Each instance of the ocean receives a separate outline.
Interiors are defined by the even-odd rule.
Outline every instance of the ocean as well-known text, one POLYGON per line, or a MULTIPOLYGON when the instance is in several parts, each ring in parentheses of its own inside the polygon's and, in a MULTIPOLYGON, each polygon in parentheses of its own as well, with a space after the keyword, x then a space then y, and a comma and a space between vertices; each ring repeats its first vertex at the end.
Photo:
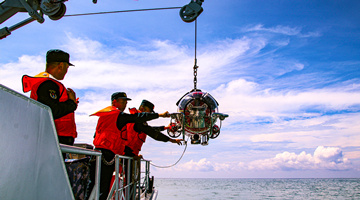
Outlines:
POLYGON ((360 179, 344 179, 340 178, 332 179, 252 179, 182 179, 155 179, 154 185, 158 192, 157 200, 223 200, 234 199, 238 200, 247 199, 304 199, 308 200, 313 199, 329 200, 332 199, 341 200, 360 199, 360 179))

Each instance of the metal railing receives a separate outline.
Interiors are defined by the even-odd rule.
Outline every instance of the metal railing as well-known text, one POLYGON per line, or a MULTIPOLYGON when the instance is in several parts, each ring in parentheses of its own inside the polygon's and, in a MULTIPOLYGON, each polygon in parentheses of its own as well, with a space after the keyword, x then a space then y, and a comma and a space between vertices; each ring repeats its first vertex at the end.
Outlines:
MULTIPOLYGON (((150 161, 142 159, 135 159, 132 157, 117 155, 115 157, 115 173, 114 180, 112 184, 111 189, 107 198, 109 200, 130 200, 153 199, 147 195, 152 195, 153 191, 153 178, 150 178, 150 161)), ((60 144, 61 151, 64 153, 70 153, 88 155, 92 156, 96 156, 96 167, 95 184, 93 189, 88 199, 89 200, 98 200, 100 193, 100 184, 101 159, 102 153, 98 151, 60 144)))
POLYGON ((150 184, 150 161, 141 159, 135 159, 131 157, 116 155, 115 158, 115 179, 112 185, 109 195, 107 199, 124 200, 136 200, 145 199, 148 194, 152 192, 152 184, 150 184))
POLYGON ((100 179, 101 159, 102 153, 98 151, 88 149, 72 146, 61 144, 60 145, 61 152, 66 153, 82 154, 85 155, 96 156, 96 165, 95 180, 95 184, 92 193, 92 199, 94 199, 98 200, 100 195, 100 179))

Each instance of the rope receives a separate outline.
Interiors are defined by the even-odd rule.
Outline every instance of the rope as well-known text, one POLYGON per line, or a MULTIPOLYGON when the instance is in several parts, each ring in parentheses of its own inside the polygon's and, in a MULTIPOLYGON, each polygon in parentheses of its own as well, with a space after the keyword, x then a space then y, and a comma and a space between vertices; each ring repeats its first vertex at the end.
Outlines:
POLYGON ((150 162, 150 166, 151 165, 158 168, 169 168, 174 166, 181 160, 184 155, 185 152, 187 148, 187 144, 189 137, 188 138, 186 142, 185 140, 185 147, 183 152, 181 156, 178 160, 178 161, 171 165, 167 166, 160 166, 153 164, 150 162))
POLYGON ((183 7, 167 7, 165 8, 159 8, 143 9, 127 10, 118 11, 114 11, 102 12, 90 13, 76 14, 64 15, 64 17, 81 16, 90 15, 107 14, 119 13, 128 12, 132 12, 145 11, 162 10, 175 9, 179 9, 183 7))

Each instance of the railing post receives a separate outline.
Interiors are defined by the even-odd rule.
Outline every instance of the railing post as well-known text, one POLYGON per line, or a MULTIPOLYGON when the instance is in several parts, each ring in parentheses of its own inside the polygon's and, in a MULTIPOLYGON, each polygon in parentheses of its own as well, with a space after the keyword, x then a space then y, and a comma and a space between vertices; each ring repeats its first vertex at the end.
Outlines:
POLYGON ((125 194, 126 198, 131 199, 129 198, 130 192, 129 187, 130 183, 131 169, 131 160, 129 159, 127 160, 126 173, 126 177, 125 175, 126 181, 126 186, 127 186, 125 190, 125 194))
POLYGON ((95 185, 94 185, 96 188, 95 199, 98 200, 100 196, 100 186, 101 170, 101 161, 102 155, 100 155, 96 157, 96 170, 95 185))
POLYGON ((115 161, 115 200, 118 200, 119 196, 118 198, 119 194, 119 162, 120 164, 119 160, 119 156, 117 155, 116 154, 115 161))
POLYGON ((137 177, 136 175, 137 179, 136 184, 134 188, 135 188, 135 194, 137 190, 137 194, 138 198, 136 199, 140 200, 141 190, 140 184, 141 182, 141 160, 139 159, 140 160, 136 160, 137 166, 136 170, 137 169, 139 169, 135 171, 137 171, 137 177))
POLYGON ((147 180, 146 191, 148 192, 152 190, 152 188, 150 188, 150 173, 149 175, 150 169, 150 163, 151 162, 147 161, 146 176, 147 180))

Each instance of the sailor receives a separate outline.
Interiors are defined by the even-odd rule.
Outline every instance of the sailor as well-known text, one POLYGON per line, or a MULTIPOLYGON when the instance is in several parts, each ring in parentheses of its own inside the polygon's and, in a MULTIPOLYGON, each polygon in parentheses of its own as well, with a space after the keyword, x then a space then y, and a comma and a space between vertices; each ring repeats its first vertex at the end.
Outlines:
MULTIPOLYGON (((115 154, 124 155, 125 145, 128 138, 127 131, 126 131, 128 123, 134 123, 139 124, 139 130, 150 134, 157 134, 151 127, 143 125, 144 122, 161 117, 169 117, 169 113, 167 111, 161 114, 155 113, 141 113, 129 114, 122 112, 125 110, 127 103, 131 99, 127 97, 126 92, 117 92, 112 94, 111 98, 112 106, 107 107, 89 116, 99 116, 93 143, 96 149, 101 151, 103 155, 101 165, 100 197, 100 199, 106 199, 109 193, 111 180, 115 167, 115 154)), ((92 173, 91 178, 93 181, 96 175, 92 173)), ((94 168, 92 168, 92 172, 95 172, 94 168)))
MULTIPOLYGON (((147 134, 148 135, 154 139, 159 141, 163 141, 165 142, 169 141, 173 143, 181 144, 182 139, 174 139, 167 137, 169 136, 164 135, 160 132, 168 128, 168 127, 163 126, 155 127, 151 127, 155 130, 145 133, 138 130, 143 128, 142 125, 133 123, 128 123, 127 126, 127 137, 128 135, 127 141, 125 147, 125 156, 133 157, 137 157, 141 158, 142 156, 143 155, 139 155, 142 146, 146 139, 147 134)), ((154 104, 149 101, 144 99, 141 104, 140 103, 139 109, 133 108, 129 108, 129 112, 132 114, 140 113, 145 112, 150 113, 154 113, 154 104)), ((146 122, 144 125, 147 126, 146 122)))
POLYGON ((68 53, 58 49, 52 49, 47 52, 46 57, 46 67, 45 72, 42 72, 33 77, 26 75, 22 77, 23 90, 25 93, 31 91, 30 98, 38 101, 50 107, 52 112, 58 137, 60 143, 69 145, 73 145, 77 135, 74 112, 77 109, 78 103, 75 92, 70 88, 66 88, 59 80, 63 80, 68 71, 69 66, 75 66, 69 62, 69 55, 68 53))
MULTIPOLYGON (((135 162, 139 162, 138 158, 139 159, 143 157, 139 153, 142 146, 146 139, 147 135, 156 140, 165 142, 169 141, 173 143, 181 144, 182 139, 173 139, 161 133, 160 131, 165 130, 165 126, 155 127, 151 127, 145 122, 141 124, 137 123, 127 123, 127 139, 124 152, 125 152, 125 156, 133 157, 135 158, 131 163, 125 162, 125 174, 127 174, 127 169, 131 168, 129 173, 133 175, 130 177, 130 183, 140 178, 139 176, 140 174, 138 170, 137 173, 134 173, 135 167, 140 165, 135 165, 135 162), (148 130, 145 132, 141 131, 143 130, 148 130)), ((139 108, 140 109, 133 108, 129 108, 130 114, 143 113, 154 113, 154 104, 147 100, 143 100, 139 108)), ((135 187, 130 185, 130 194, 135 191, 135 187)))

